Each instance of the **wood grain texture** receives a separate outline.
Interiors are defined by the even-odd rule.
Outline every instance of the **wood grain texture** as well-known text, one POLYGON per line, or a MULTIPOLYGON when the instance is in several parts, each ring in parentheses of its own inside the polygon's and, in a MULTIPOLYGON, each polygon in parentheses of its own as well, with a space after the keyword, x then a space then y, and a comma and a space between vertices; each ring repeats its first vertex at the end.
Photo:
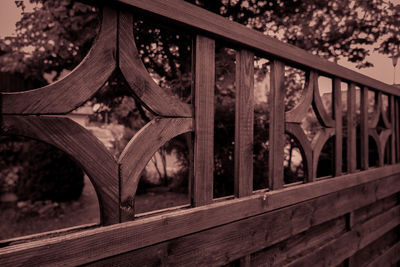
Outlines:
POLYGON ((193 130, 191 118, 161 118, 157 117, 150 122, 144 127, 132 138, 123 151, 118 161, 120 173, 121 185, 121 221, 134 220, 135 197, 141 174, 146 165, 161 146, 176 136, 193 130))
MULTIPOLYGON (((295 235, 305 232, 322 223, 330 221, 338 217, 342 217, 338 222, 340 228, 338 232, 343 234, 333 241, 340 240, 344 238, 352 245, 357 246, 357 240, 360 240, 360 248, 364 247, 398 225, 400 221, 400 210, 398 206, 364 223, 360 227, 356 226, 351 233, 351 237, 357 236, 357 232, 361 230, 362 236, 355 240, 347 237, 349 232, 345 234, 345 223, 344 214, 365 203, 376 201, 374 191, 380 182, 346 190, 338 194, 332 194, 271 212, 248 218, 218 227, 199 232, 145 248, 117 257, 101 261, 99 265, 113 265, 122 261, 123 265, 144 266, 149 261, 153 261, 156 256, 158 265, 171 266, 221 266, 247 255, 283 241, 295 235), (138 261, 136 255, 145 255, 142 263, 138 261), (357 199, 366 194, 363 201, 357 199), (369 233, 369 230, 377 230, 369 233)), ((312 255, 321 248, 315 248, 305 255, 312 255)), ((333 242, 329 241, 321 245, 324 247, 333 242)), ((338 250, 341 251, 346 250, 346 244, 338 250)), ((329 252, 323 255, 329 259, 329 252)), ((322 266, 320 265, 304 265, 308 266, 322 266)))
POLYGON ((313 94, 314 90, 315 80, 318 74, 315 71, 311 70, 306 73, 306 81, 303 93, 299 102, 295 107, 285 113, 285 121, 288 122, 292 122, 299 123, 303 120, 307 113, 308 109, 309 109, 313 99, 313 94))
POLYGON ((283 179, 284 145, 285 141, 284 136, 284 113, 285 115, 284 106, 285 108, 284 101, 285 92, 284 83, 284 64, 279 61, 275 60, 271 62, 270 85, 270 93, 269 97, 270 109, 270 113, 269 141, 270 145, 269 156, 269 183, 268 185, 271 190, 279 189, 283 187, 284 179, 283 179))
POLYGON ((397 96, 397 98, 395 98, 395 133, 396 149, 396 153, 397 157, 396 158, 396 162, 400 162, 400 100, 397 96))
POLYGON ((310 143, 304 133, 304 132, 301 127, 298 123, 286 123, 285 126, 285 131, 291 135, 297 140, 300 145, 300 149, 302 152, 303 161, 303 165, 306 171, 305 171, 307 179, 307 182, 311 182, 315 181, 315 176, 313 176, 313 154, 310 143))
POLYGON ((312 103, 315 113, 316 116, 321 125, 328 128, 332 128, 335 127, 335 123, 332 117, 327 112, 322 102, 321 96, 320 95, 318 79, 318 75, 314 75, 316 76, 313 76, 313 84, 314 82, 313 91, 313 99, 312 103))
POLYGON ((364 87, 361 88, 360 101, 360 155, 360 166, 362 170, 364 170, 368 169, 369 160, 369 156, 368 133, 368 88, 364 87))
POLYGON ((357 124, 356 117, 356 103, 355 84, 351 83, 348 87, 347 96, 347 146, 346 144, 347 150, 347 171, 350 173, 354 173, 357 167, 356 138, 356 130, 357 124))
POLYGON ((167 91, 159 87, 153 80, 144 65, 137 50, 133 33, 133 19, 132 15, 124 10, 120 10, 119 19, 119 33, 118 37, 119 43, 119 67, 134 94, 142 101, 155 113, 160 116, 188 117, 192 117, 192 110, 190 105, 181 101, 177 96, 170 95, 167 91))
POLYGON ((197 35, 196 39, 195 60, 195 133, 194 156, 194 175, 192 201, 193 206, 205 205, 211 203, 213 196, 213 177, 214 155, 213 151, 214 141, 213 137, 214 129, 214 109, 215 63, 215 41, 207 37, 197 35))
POLYGON ((335 78, 333 82, 333 111, 335 123, 335 127, 334 158, 334 176, 340 176, 342 173, 342 160, 343 156, 342 152, 343 144, 343 136, 342 113, 342 98, 341 83, 341 79, 335 78))
POLYGON ((170 1, 156 0, 151 1, 143 0, 108 0, 109 3, 122 3, 134 7, 139 10, 145 11, 147 15, 152 14, 160 20, 171 22, 172 21, 181 26, 208 33, 209 35, 216 36, 227 41, 245 48, 249 48, 266 56, 273 55, 291 62, 297 63, 311 69, 317 69, 325 73, 335 76, 344 80, 348 80, 398 96, 400 93, 396 87, 376 80, 323 59, 297 47, 282 42, 239 24, 215 14, 207 11, 201 8, 179 0, 168 0, 170 1))
POLYGON ((399 263, 400 257, 400 242, 399 242, 393 246, 386 251, 381 255, 368 264, 367 267, 384 266, 394 266, 399 263))
POLYGON ((36 139, 55 146, 69 155, 78 162, 89 177, 96 191, 99 202, 100 209, 101 223, 105 225, 119 222, 119 213, 118 208, 119 204, 118 189, 118 167, 113 157, 99 140, 89 132, 78 124, 67 118, 52 117, 22 116, 4 115, 1 127, 3 133, 7 135, 17 135, 24 136, 36 139))
MULTIPOLYGON (((8 265, 15 266, 19 263, 28 262, 33 259, 41 266, 63 264, 68 266, 83 264, 176 238, 228 223, 243 219, 298 203, 306 205, 302 210, 309 206, 304 201, 315 199, 311 207, 322 207, 312 214, 311 221, 305 219, 306 227, 299 225, 300 230, 310 227, 310 221, 314 225, 319 224, 388 196, 400 191, 400 165, 398 164, 342 176, 335 178, 259 194, 243 198, 238 198, 192 209, 175 211, 170 213, 143 219, 81 232, 58 238, 52 238, 0 249, 0 265, 4 266, 8 265), (321 197, 325 195, 329 195, 329 198, 321 197)), ((276 220, 280 228, 283 222, 291 220, 276 220)), ((146 254, 154 258, 159 254, 146 254)), ((293 206, 295 210, 300 210, 298 206, 293 206)), ((251 237, 250 233, 241 237, 251 237)), ((157 249, 160 253, 164 253, 162 249, 157 249)), ((290 217, 291 212, 285 213, 290 217)), ((276 231, 278 238, 280 232, 276 231)))
POLYGON ((255 252, 251 256, 251 266, 284 266, 294 259, 298 258, 312 250, 317 249, 333 239, 344 233, 346 230, 346 223, 344 217, 342 216, 335 219, 310 228, 309 230, 293 236, 272 246, 268 247, 263 250, 255 252))
POLYGON ((237 51, 236 60, 236 93, 235 126, 235 156, 234 154, 235 166, 234 189, 236 197, 243 197, 251 194, 253 190, 253 155, 254 101, 254 54, 246 50, 237 51))
POLYGON ((98 89, 105 83, 114 70, 116 65, 116 48, 117 26, 117 13, 114 9, 103 8, 103 19, 99 34, 90 51, 79 65, 68 75, 64 78, 56 82, 44 87, 28 91, 11 93, 2 93, 2 100, 3 104, 1 113, 6 114, 65 114, 75 109, 95 94, 98 89))
POLYGON ((354 229, 334 240, 328 243, 324 246, 305 256, 295 261, 287 266, 335 266, 339 264, 358 250, 363 248, 400 224, 400 207, 397 206, 382 214, 375 217, 360 225, 355 226, 354 229))
POLYGON ((389 110, 391 126, 391 133, 390 144, 390 162, 391 164, 395 164, 396 162, 396 137, 395 133, 396 123, 396 117, 398 121, 400 118, 395 116, 395 97, 393 96, 389 96, 389 110))

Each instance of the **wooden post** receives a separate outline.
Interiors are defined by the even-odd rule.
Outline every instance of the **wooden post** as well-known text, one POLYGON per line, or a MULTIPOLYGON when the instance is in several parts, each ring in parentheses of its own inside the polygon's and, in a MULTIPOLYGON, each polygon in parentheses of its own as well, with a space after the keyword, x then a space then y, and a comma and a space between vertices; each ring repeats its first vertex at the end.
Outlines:
POLYGON ((389 95, 389 101, 390 115, 391 129, 392 133, 390 139, 390 145, 391 149, 390 154, 391 157, 390 164, 395 164, 396 162, 396 134, 395 132, 396 124, 399 124, 396 122, 395 111, 395 99, 393 95, 389 95))
POLYGON ((253 188, 253 147, 254 101, 254 57, 253 53, 246 50, 237 51, 236 58, 236 103, 235 126, 235 178, 234 188, 236 197, 241 197, 251 195, 253 188))
POLYGON ((272 190, 278 189, 283 187, 283 172, 285 132, 284 131, 284 116, 285 112, 284 105, 284 65, 281 61, 275 60, 271 62, 270 87, 270 112, 269 141, 270 145, 269 158, 269 188, 272 190))
POLYGON ((333 111, 335 122, 335 133, 334 164, 334 176, 340 176, 342 173, 342 136, 342 104, 341 85, 341 81, 339 78, 335 78, 333 82, 333 99, 334 103, 333 107, 333 111))
POLYGON ((368 156, 369 151, 368 140, 368 89, 367 87, 363 87, 361 88, 360 111, 360 139, 361 145, 360 150, 360 154, 361 170, 365 170, 368 169, 369 159, 369 154, 368 156))
POLYGON ((195 90, 194 94, 195 102, 195 131, 194 154, 194 177, 192 195, 192 204, 195 206, 205 205, 212 202, 213 194, 213 163, 214 159, 213 150, 214 109, 215 64, 215 41, 207 37, 197 35, 196 39, 195 54, 195 90))
POLYGON ((347 171, 350 173, 354 173, 356 169, 357 158, 356 147, 356 126, 355 113, 356 103, 355 84, 351 83, 348 88, 347 97, 347 171))

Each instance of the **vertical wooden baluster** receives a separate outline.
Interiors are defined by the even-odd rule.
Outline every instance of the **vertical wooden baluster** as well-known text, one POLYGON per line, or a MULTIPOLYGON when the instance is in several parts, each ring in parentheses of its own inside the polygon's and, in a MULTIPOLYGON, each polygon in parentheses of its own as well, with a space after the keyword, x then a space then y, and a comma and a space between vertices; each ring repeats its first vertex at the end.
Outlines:
POLYGON ((347 97, 347 172, 351 173, 355 172, 356 168, 357 159, 356 146, 356 128, 355 111, 356 105, 355 84, 351 83, 348 88, 347 97))
POLYGON ((369 151, 368 144, 368 88, 364 86, 361 89, 360 110, 360 140, 361 144, 360 151, 360 155, 361 169, 364 170, 368 169, 369 160, 368 155, 369 151))
POLYGON ((252 52, 245 50, 241 50, 236 53, 236 103, 235 126, 235 178, 234 176, 235 182, 234 188, 236 197, 241 197, 251 195, 253 187, 253 144, 254 104, 254 56, 252 52))
POLYGON ((399 97, 396 97, 395 102, 395 121, 394 119, 395 125, 395 138, 396 146, 397 162, 400 162, 400 118, 399 109, 400 101, 399 97))
POLYGON ((284 112, 285 114, 284 98, 285 94, 284 89, 284 65, 281 61, 273 60, 271 64, 270 85, 270 95, 269 99, 270 107, 269 143, 270 143, 269 160, 269 188, 272 190, 278 189, 283 187, 283 172, 284 150, 285 137, 284 126, 284 112))
POLYGON ((206 205, 212 202, 213 194, 213 161, 214 157, 213 152, 214 103, 215 69, 215 41, 207 37, 197 35, 196 39, 195 56, 195 90, 194 95, 195 101, 195 131, 194 154, 194 174, 192 202, 194 206, 206 205))
POLYGON ((240 267, 250 267, 251 265, 251 256, 249 255, 247 255, 243 257, 240 260, 240 267))
POLYGON ((393 95, 389 95, 389 106, 390 118, 392 135, 391 135, 390 139, 391 145, 390 143, 391 149, 391 158, 390 162, 391 164, 395 164, 396 162, 396 147, 395 126, 397 124, 395 120, 395 99, 393 95))
POLYGON ((334 176, 340 176, 342 173, 342 117, 342 104, 341 85, 341 81, 339 78, 335 78, 333 82, 333 99, 334 103, 333 107, 333 111, 335 122, 335 133, 334 164, 334 176))

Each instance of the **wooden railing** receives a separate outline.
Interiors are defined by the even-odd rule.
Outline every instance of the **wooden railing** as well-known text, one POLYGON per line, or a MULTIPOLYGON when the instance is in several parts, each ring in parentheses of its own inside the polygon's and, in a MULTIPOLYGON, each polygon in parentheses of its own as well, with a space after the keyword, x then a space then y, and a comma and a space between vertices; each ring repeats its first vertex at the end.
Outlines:
POLYGON ((397 206, 353 229, 354 211, 379 200, 388 198, 400 191, 399 89, 322 59, 296 47, 281 42, 182 1, 115 0, 104 2, 102 26, 97 40, 83 62, 67 77, 46 87, 19 93, 1 93, 1 130, 3 134, 28 136, 55 145, 79 162, 90 178, 98 195, 101 211, 101 223, 103 227, 34 240, 12 242, 0 250, 0 264, 14 266, 33 262, 42 266, 58 264, 75 265, 97 262, 142 264, 152 262, 162 264, 163 256, 168 264, 225 264, 240 258, 243 265, 250 262, 249 255, 309 229, 343 216, 348 216, 347 232, 338 242, 344 242, 356 232, 362 235, 351 240, 362 244, 341 254, 330 263, 346 259, 379 237, 376 232, 385 233, 399 224, 400 210, 397 206), (133 137, 117 161, 90 133, 67 118, 54 116, 68 113, 89 99, 105 82, 118 65, 134 94, 157 116, 133 137), (163 23, 167 23, 195 33, 194 66, 194 100, 192 106, 170 96, 153 82, 140 59, 133 36, 133 15, 136 11, 163 23), (141 172, 154 153, 167 141, 180 134, 192 131, 194 138, 193 171, 191 197, 191 208, 177 209, 145 218, 135 219, 134 200, 141 172), (217 201, 213 200, 213 147, 215 67, 215 40, 222 40, 236 49, 236 82, 234 198, 217 201), (254 105, 253 97, 254 55, 269 58, 271 63, 269 103, 270 108, 268 189, 253 192, 253 150, 254 105), (305 183, 284 187, 284 133, 294 136, 300 144, 306 172, 305 183), (307 83, 299 104, 285 113, 284 99, 285 93, 284 82, 285 64, 305 71, 307 83), (334 177, 330 179, 317 179, 318 159, 325 143, 334 136, 334 177), (311 105, 323 130, 310 142, 299 125, 311 105), (321 74, 333 80, 333 92, 332 117, 324 108, 318 89, 318 78, 321 74), (370 137, 377 143, 378 167, 370 168, 368 158, 370 137), (347 119, 346 170, 343 174, 343 116, 347 119), (368 91, 375 92, 376 113, 368 119, 368 91), (360 87, 360 133, 356 132, 356 87, 360 87), (346 115, 342 112, 341 82, 348 83, 346 115), (383 95, 388 99, 388 112, 383 111, 383 95), (390 221, 380 229, 378 222, 390 221), (357 153, 357 139, 360 139, 360 153, 357 153), (360 170, 357 169, 357 155, 360 156, 360 170), (281 227, 282 222, 287 222, 288 227, 281 227))

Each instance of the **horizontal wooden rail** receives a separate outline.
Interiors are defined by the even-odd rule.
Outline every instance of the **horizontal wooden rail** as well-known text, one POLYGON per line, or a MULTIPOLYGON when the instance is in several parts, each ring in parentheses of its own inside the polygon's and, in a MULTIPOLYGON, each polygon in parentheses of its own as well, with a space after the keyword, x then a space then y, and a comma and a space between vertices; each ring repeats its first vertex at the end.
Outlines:
MULTIPOLYGON (((66 236, 51 238, 3 248, 0 252, 0 265, 24 262, 28 261, 33 257, 42 257, 35 262, 40 262, 42 266, 59 264, 74 265, 86 263, 137 249, 168 240, 244 219, 312 199, 336 192, 330 201, 317 201, 329 205, 337 202, 340 215, 332 213, 329 207, 325 207, 318 212, 313 212, 313 226, 318 224, 346 213, 398 192, 400 188, 400 181, 398 177, 400 170, 400 164, 396 164, 338 177, 334 179, 324 180, 312 183, 254 195, 212 204, 186 210, 182 210, 143 219, 70 234, 66 236), (335 198, 339 197, 344 189, 382 180, 375 185, 367 186, 363 190, 357 189, 351 194, 358 201, 350 201, 350 205, 340 206, 341 201, 335 202, 335 198), (58 251, 63 251, 62 256, 58 251), (385 180, 381 178, 388 176, 385 180)), ((305 230, 312 225, 308 224, 307 228, 300 228, 299 232, 305 230)))
POLYGON ((339 78, 395 95, 400 97, 400 90, 393 86, 376 80, 327 60, 323 59, 293 45, 287 44, 244 26, 198 7, 180 0, 107 0, 106 3, 121 3, 154 15, 158 18, 163 18, 189 28, 192 30, 196 30, 227 41, 245 48, 251 49, 262 54, 280 58, 286 61, 319 71, 339 78))

